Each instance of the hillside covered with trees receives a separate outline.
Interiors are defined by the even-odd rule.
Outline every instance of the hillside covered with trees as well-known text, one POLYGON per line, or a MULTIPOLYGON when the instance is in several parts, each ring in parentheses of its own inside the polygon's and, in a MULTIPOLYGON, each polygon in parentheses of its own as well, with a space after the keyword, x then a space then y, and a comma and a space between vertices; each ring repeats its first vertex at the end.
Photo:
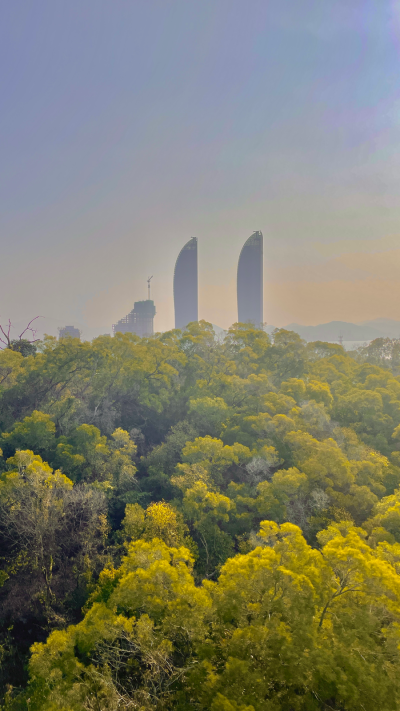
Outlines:
POLYGON ((48 338, 34 352, 8 348, 0 351, 0 603, 1 708, 15 711, 134 711, 326 711, 395 711, 400 705, 400 343, 383 338, 356 352, 346 353, 341 346, 322 342, 306 343, 295 333, 278 329, 271 337, 247 324, 233 325, 223 341, 216 339, 210 324, 204 322, 142 340, 131 334, 98 337, 92 343, 48 338))

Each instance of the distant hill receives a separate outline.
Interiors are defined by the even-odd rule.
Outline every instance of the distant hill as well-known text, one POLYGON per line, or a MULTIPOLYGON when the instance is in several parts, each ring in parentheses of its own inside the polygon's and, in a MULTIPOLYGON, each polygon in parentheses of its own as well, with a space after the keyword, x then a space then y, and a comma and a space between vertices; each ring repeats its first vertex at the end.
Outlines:
POLYGON ((366 321, 358 325, 371 327, 379 331, 381 336, 392 338, 400 338, 400 321, 390 319, 382 318, 378 318, 370 321, 366 321))
MULTIPOLYGON (((331 321, 331 322, 314 326, 305 326, 294 323, 289 324, 284 328, 294 331, 307 341, 338 341, 340 336, 345 341, 370 341, 381 337, 400 338, 400 321, 382 318, 377 319, 356 324, 340 321, 331 321)), ((272 331, 272 327, 268 327, 268 331, 272 331)))

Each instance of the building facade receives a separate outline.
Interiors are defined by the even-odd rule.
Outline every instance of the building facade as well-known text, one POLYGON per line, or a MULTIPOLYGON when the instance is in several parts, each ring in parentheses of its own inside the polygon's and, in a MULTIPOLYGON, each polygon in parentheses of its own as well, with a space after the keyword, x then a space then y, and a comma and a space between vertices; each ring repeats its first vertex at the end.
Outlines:
POLYGON ((125 333, 134 333, 140 337, 153 335, 154 331, 153 319, 156 313, 154 302, 150 300, 134 302, 134 308, 128 315, 117 322, 112 328, 114 334, 118 332, 125 333))
POLYGON ((198 261, 197 238, 193 237, 184 245, 179 254, 175 265, 174 276, 174 287, 175 328, 180 329, 184 329, 189 322, 198 321, 198 261))
POLYGON ((77 338, 80 339, 81 333, 81 331, 73 326, 66 326, 58 329, 59 333, 59 339, 67 337, 77 338))
POLYGON ((237 281, 238 322, 242 323, 251 322, 257 326, 263 325, 263 236, 261 231, 256 231, 246 241, 241 251, 238 264, 237 281))

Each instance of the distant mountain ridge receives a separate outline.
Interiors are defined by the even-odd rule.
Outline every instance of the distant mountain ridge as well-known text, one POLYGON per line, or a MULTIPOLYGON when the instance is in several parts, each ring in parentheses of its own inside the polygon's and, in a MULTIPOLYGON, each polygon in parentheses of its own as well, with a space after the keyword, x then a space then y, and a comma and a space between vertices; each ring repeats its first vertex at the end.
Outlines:
MULTIPOLYGON (((400 338, 400 321, 382 318, 377 319, 356 324, 340 321, 334 321, 314 326, 305 326, 294 323, 289 324, 284 328, 294 331, 307 341, 339 341, 340 336, 345 341, 370 341, 380 337, 400 338)), ((273 328, 268 327, 268 333, 273 328)))

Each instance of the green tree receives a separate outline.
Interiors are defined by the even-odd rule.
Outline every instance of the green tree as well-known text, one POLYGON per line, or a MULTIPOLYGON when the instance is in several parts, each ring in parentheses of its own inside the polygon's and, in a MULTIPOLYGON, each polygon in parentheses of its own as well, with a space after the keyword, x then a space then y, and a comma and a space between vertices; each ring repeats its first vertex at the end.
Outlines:
POLYGON ((216 492, 210 491, 204 481, 197 481, 192 488, 186 489, 182 503, 182 512, 187 523, 191 534, 199 550, 199 559, 197 563, 197 571, 200 576, 213 577, 221 566, 234 551, 234 543, 231 537, 222 527, 228 523, 235 510, 235 503, 228 497, 216 492))
MULTIPOLYGON (((228 469, 234 466, 238 467, 244 466, 246 462, 250 460, 251 456, 250 450, 246 447, 238 443, 231 446, 226 445, 220 440, 208 436, 196 438, 193 442, 187 442, 182 451, 182 456, 184 463, 193 464, 198 464, 204 468, 214 483, 218 485, 222 483, 224 474, 228 469)), ((178 464, 176 468, 177 472, 182 471, 182 464, 178 464)))
POLYGON ((172 506, 165 502, 157 502, 149 505, 145 511, 139 504, 127 504, 125 512, 125 516, 122 522, 122 526, 125 540, 136 540, 141 539, 150 541, 157 537, 169 546, 175 547, 185 545, 190 547, 190 544, 185 540, 188 529, 183 520, 182 515, 172 506))
POLYGON ((211 589, 218 621, 213 633, 213 653, 208 652, 196 674, 204 707, 215 709, 252 709, 256 710, 294 708, 302 710, 333 708, 349 710, 395 709, 399 701, 399 687, 395 672, 399 659, 396 645, 400 587, 394 567, 365 544, 362 533, 348 527, 332 529, 320 538, 326 542, 321 553, 307 545, 298 528, 286 523, 280 529, 275 523, 263 522, 259 536, 267 545, 257 547, 252 553, 229 560, 222 569, 219 582, 211 589))
POLYGON ((118 571, 107 573, 101 578, 97 596, 101 601, 93 603, 82 622, 63 631, 53 631, 46 644, 34 645, 30 666, 32 683, 30 690, 31 708, 42 711, 60 709, 77 710, 95 708, 105 711, 118 708, 165 709, 177 708, 181 695, 185 695, 185 685, 192 662, 194 648, 205 638, 205 617, 212 606, 207 590, 195 586, 191 572, 192 558, 186 548, 169 548, 156 538, 153 542, 138 541, 130 544, 127 555, 118 571))
POLYGON ((34 410, 31 416, 25 417, 23 421, 15 423, 10 432, 3 432, 1 439, 2 447, 6 457, 10 456, 15 453, 17 449, 29 449, 42 456, 52 452, 55 447, 55 438, 56 428, 54 423, 49 415, 36 410, 34 410))
POLYGON ((75 618, 90 591, 94 578, 105 563, 104 548, 108 531, 105 496, 93 488, 73 487, 72 482, 59 471, 55 471, 36 454, 20 450, 8 462, 9 470, 0 477, 0 645, 4 646, 4 656, 1 667, 0 682, 20 686, 25 680, 26 657, 31 644, 55 627, 62 626, 75 618))
POLYGON ((345 521, 320 533, 321 551, 309 547, 296 526, 263 521, 258 535, 260 544, 249 554, 236 556, 226 562, 217 581, 195 586, 191 571, 192 558, 186 548, 169 548, 160 541, 130 543, 128 554, 119 569, 105 569, 84 620, 64 631, 54 631, 45 644, 35 644, 30 664, 31 680, 29 690, 31 708, 42 710, 96 708, 102 711, 133 707, 152 710, 193 708, 235 711, 295 708, 301 711, 322 711, 327 707, 349 711, 395 711, 400 701, 398 669, 399 660, 400 585, 395 565, 400 559, 399 551, 385 542, 376 551, 366 544, 364 532, 345 521))

